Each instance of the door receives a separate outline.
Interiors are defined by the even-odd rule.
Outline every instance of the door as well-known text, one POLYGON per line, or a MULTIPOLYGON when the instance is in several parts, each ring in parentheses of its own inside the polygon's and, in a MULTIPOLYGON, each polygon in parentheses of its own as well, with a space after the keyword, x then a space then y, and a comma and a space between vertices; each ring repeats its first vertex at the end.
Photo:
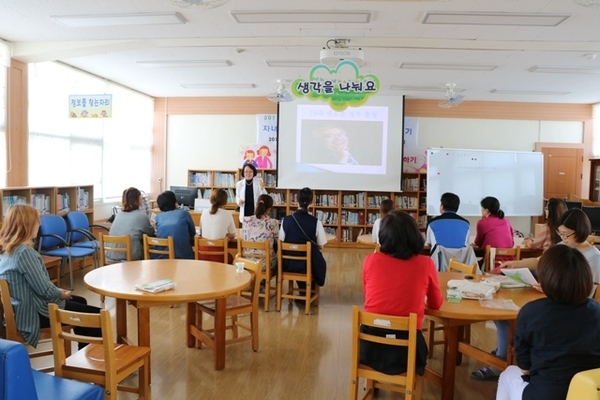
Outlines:
POLYGON ((561 198, 568 198, 570 194, 578 194, 581 187, 583 154, 583 149, 577 148, 553 148, 543 147, 542 152, 544 156, 544 198, 556 197, 561 198))

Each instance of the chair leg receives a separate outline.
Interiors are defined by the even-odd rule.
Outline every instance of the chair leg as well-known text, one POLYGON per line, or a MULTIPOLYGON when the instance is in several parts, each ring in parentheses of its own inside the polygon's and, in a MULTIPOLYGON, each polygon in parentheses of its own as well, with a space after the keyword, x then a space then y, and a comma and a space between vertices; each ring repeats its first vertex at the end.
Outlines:
POLYGON ((232 315, 231 318, 231 325, 233 338, 238 338, 239 336, 238 324, 237 317, 236 315, 232 315))
POLYGON ((428 358, 432 358, 433 350, 434 348, 435 322, 431 320, 429 320, 428 323, 427 341, 428 349, 428 358))
MULTIPOLYGON (((290 280, 292 279, 288 280, 288 295, 293 295, 294 293, 294 289, 293 284, 294 286, 294 280, 290 280)), ((288 302, 291 303, 293 302, 293 299, 289 298, 291 299, 288 299, 288 302)))
MULTIPOLYGON (((271 296, 271 284, 270 279, 269 279, 265 277, 264 296, 264 311, 267 312, 269 311, 269 304, 271 296)), ((271 266, 267 266, 268 269, 271 266)))
MULTIPOLYGON (((196 306, 196 325, 201 332, 203 329, 203 314, 201 310, 196 306)), ((200 349, 202 348, 202 342, 200 339, 196 339, 197 344, 197 348, 200 349)))
POLYGON ((140 400, 150 400, 149 390, 150 380, 149 381, 150 374, 149 367, 148 367, 150 359, 149 354, 145 359, 143 364, 138 373, 139 377, 138 381, 139 397, 140 400))
POLYGON ((70 290, 73 290, 74 288, 74 281, 73 274, 72 259, 70 255, 69 254, 68 261, 70 277, 70 290))
POLYGON ((357 400, 358 394, 358 377, 354 376, 351 377, 349 396, 349 400, 357 400))
POLYGON ((259 348, 259 340, 258 317, 258 306, 251 312, 250 319, 251 326, 252 342, 252 347, 253 351, 257 351, 259 348))
POLYGON ((320 301, 320 288, 319 286, 315 284, 314 287, 314 293, 316 296, 316 298, 313 305, 318 306, 320 301))
POLYGON ((278 275, 276 285, 276 311, 280 312, 281 308, 282 292, 282 281, 280 277, 278 275))
POLYGON ((310 314, 311 306, 311 301, 312 293, 311 282, 307 282, 306 284, 305 293, 305 314, 308 315, 310 314))

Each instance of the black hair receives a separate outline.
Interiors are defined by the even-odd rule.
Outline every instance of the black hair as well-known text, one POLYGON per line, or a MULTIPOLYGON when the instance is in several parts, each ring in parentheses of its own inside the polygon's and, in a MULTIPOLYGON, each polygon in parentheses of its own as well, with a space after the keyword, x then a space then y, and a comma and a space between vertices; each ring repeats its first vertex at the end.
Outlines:
POLYGON ((505 214, 504 213, 500 208, 500 204, 498 199, 494 197, 488 196, 481 200, 480 204, 482 208, 487 209, 490 213, 492 215, 496 216, 501 219, 503 219, 505 214))
POLYGON ((307 187, 303 187, 305 188, 300 189, 298 193, 298 201, 299 207, 305 211, 306 211, 308 207, 311 203, 313 199, 313 193, 311 189, 307 187))
POLYGON ((258 198, 258 200, 255 209, 255 215, 257 218, 261 218, 273 205, 273 200, 271 196, 267 194, 261 194, 258 198))
POLYGON ((167 190, 160 194, 157 198, 157 202, 159 209, 163 212, 169 211, 173 210, 177 208, 177 200, 173 191, 167 190))
POLYGON ((425 241, 414 218, 405 212, 397 210, 393 210, 382 218, 379 234, 380 250, 381 252, 406 261, 416 255, 420 254, 423 249, 425 241))
POLYGON ((210 199, 211 205, 210 214, 215 215, 220 207, 221 208, 226 205, 228 200, 228 196, 226 191, 222 189, 214 189, 211 193, 210 199))
POLYGON ((249 163, 247 163, 243 165, 242 170, 242 174, 243 176, 244 170, 247 166, 248 167, 253 171, 253 177, 255 177, 256 176, 258 172, 255 166, 249 163))
POLYGON ((445 192, 447 193, 442 194, 440 201, 444 211, 451 211, 456 212, 458 209, 460 204, 460 200, 459 196, 455 194, 450 192, 445 192))
POLYGON ((537 268, 539 281, 543 291, 547 297, 559 303, 563 304, 574 305, 586 302, 593 289, 593 275, 588 262, 584 255, 578 249, 563 245, 558 245, 551 247, 543 253, 538 262, 537 268))
POLYGON ((563 226, 574 231, 575 232, 574 236, 577 243, 582 243, 586 241, 588 237, 591 233, 591 224, 587 215, 580 209, 571 209, 562 214, 557 226, 563 226))
POLYGON ((562 216, 568 209, 568 208, 564 200, 559 198, 549 198, 546 207, 548 211, 547 222, 548 227, 551 237, 551 243, 556 244, 562 241, 560 237, 557 232, 557 230, 560 225, 560 220, 562 216))

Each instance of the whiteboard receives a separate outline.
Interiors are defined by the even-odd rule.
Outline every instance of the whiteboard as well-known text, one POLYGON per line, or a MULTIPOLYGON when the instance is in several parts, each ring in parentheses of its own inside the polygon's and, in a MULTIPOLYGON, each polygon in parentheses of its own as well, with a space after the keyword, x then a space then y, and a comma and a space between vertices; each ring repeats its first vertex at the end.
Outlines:
POLYGON ((438 215, 441 195, 446 192, 456 193, 460 198, 459 214, 467 216, 481 216, 480 202, 484 197, 491 196, 499 200, 501 208, 507 216, 527 216, 542 215, 543 199, 543 154, 538 152, 526 152, 430 148, 427 152, 427 215, 438 215))

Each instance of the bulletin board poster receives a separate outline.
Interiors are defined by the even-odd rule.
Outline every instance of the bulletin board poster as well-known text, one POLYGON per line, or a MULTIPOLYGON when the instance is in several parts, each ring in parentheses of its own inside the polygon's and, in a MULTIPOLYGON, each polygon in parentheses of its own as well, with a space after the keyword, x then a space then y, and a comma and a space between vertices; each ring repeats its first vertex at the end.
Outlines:
POLYGON ((427 149, 418 147, 418 118, 414 117, 405 117, 404 122, 404 138, 403 161, 403 172, 408 173, 425 173, 427 170, 427 149))
POLYGON ((240 160, 239 164, 241 168, 248 163, 254 166, 258 169, 277 169, 276 145, 258 143, 256 144, 248 145, 240 151, 240 160))
POLYGON ((267 144, 270 148, 275 149, 277 148, 277 114, 257 114, 257 139, 256 143, 261 144, 267 144))
POLYGON ((112 117, 112 95, 108 94, 102 94, 100 95, 69 95, 69 118, 108 118, 112 117))

